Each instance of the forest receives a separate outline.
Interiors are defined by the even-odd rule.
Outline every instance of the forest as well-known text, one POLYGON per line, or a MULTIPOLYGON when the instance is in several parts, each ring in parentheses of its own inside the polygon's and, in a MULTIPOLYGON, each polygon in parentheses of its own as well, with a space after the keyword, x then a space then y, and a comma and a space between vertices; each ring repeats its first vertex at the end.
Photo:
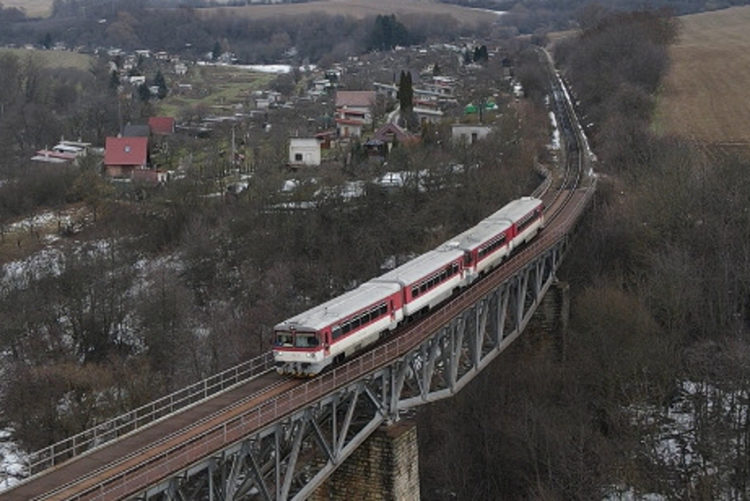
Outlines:
POLYGON ((154 7, 152 2, 123 0, 104 2, 89 0, 59 0, 54 3, 51 17, 43 19, 27 19, 16 9, 0 10, 0 43, 49 45, 61 43, 70 48, 78 47, 88 51, 98 47, 118 47, 129 50, 147 47, 189 57, 200 57, 212 51, 217 42, 223 50, 233 52, 242 63, 275 63, 284 58, 287 51, 294 47, 299 62, 339 61, 349 55, 360 54, 372 49, 420 43, 430 39, 444 39, 472 33, 471 27, 458 24, 450 17, 436 15, 404 16, 397 20, 392 16, 373 16, 358 20, 349 16, 318 13, 313 17, 288 15, 261 19, 235 17, 228 11, 219 11, 214 15, 204 14, 201 9, 186 7, 174 8, 154 7))
POLYGON ((556 45, 555 57, 577 98, 599 161, 600 182, 594 205, 576 239, 559 278, 571 285, 571 320, 562 351, 551 340, 528 338, 513 346, 490 370, 455 399, 439 403, 418 416, 423 498, 433 499, 507 499, 617 499, 654 493, 669 499, 730 499, 750 496, 750 437, 748 433, 750 322, 750 179, 747 155, 653 134, 650 126, 657 89, 669 63, 666 49, 680 30, 675 19, 660 13, 605 14, 592 8, 580 21, 582 32, 556 45), (674 423, 682 416, 689 424, 684 430, 674 423))

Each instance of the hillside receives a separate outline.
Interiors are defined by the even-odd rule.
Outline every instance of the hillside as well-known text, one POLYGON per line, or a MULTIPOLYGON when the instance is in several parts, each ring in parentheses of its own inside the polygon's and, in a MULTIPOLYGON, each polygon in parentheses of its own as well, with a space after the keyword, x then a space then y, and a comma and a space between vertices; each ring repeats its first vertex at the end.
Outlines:
POLYGON ((226 15, 257 18, 274 17, 283 14, 307 14, 315 12, 324 12, 330 15, 346 15, 358 18, 393 13, 400 15, 441 14, 450 15, 462 23, 475 24, 482 22, 490 22, 496 19, 497 15, 485 11, 441 3, 436 0, 380 0, 376 2, 369 0, 321 0, 312 2, 278 5, 255 5, 235 7, 220 7, 202 10, 207 14, 219 13, 226 15))
POLYGON ((668 74, 659 99, 656 125, 658 132, 673 134, 707 143, 750 146, 750 102, 747 98, 747 89, 750 84, 750 18, 750 5, 718 11, 681 17, 682 25, 680 39, 671 49, 672 66, 668 74))

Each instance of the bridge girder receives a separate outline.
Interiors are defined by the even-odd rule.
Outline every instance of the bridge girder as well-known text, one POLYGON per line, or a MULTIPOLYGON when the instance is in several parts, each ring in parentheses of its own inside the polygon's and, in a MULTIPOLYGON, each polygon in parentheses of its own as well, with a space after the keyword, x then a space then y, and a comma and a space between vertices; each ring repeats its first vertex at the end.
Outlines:
POLYGON ((361 379, 331 392, 318 401, 194 464, 177 475, 166 479, 136 497, 142 500, 164 499, 173 500, 202 498, 212 501, 251 500, 303 500, 310 496, 338 466, 382 424, 395 421, 418 406, 454 395, 459 391, 519 336, 528 323, 545 293, 555 280, 555 274, 568 244, 568 237, 564 237, 555 244, 440 327, 433 334, 403 356, 372 372, 361 379))

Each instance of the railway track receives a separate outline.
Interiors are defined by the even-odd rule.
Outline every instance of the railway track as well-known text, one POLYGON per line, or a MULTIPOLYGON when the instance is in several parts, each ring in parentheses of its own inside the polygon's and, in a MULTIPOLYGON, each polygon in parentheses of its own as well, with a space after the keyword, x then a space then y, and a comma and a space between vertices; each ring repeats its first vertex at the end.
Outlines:
MULTIPOLYGON (((564 173, 556 181, 548 184, 539 195, 545 202, 546 227, 537 238, 514 254, 506 263, 423 319, 410 324, 374 347, 333 370, 327 371, 310 380, 298 380, 266 371, 233 388, 177 413, 59 465, 0 495, 0 500, 120 499, 140 491, 176 471, 181 471, 193 462, 214 452, 322 397, 332 389, 349 383, 407 353, 457 314, 472 305, 476 300, 568 233, 582 211, 593 190, 593 182, 584 183, 584 162, 577 131, 572 124, 574 117, 568 116, 566 137, 567 148, 564 173)), ((558 107, 567 113, 573 113, 568 102, 558 107)), ((558 81, 553 88, 562 84, 558 81)))

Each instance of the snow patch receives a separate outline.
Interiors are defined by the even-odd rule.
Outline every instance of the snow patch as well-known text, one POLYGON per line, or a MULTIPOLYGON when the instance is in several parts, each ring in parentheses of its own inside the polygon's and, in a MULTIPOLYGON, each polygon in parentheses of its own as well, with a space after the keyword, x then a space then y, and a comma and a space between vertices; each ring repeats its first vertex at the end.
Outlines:
POLYGON ((28 475, 27 465, 28 461, 28 456, 22 451, 18 447, 15 443, 10 440, 13 431, 9 429, 4 429, 0 431, 0 492, 9 489, 17 484, 28 475))

